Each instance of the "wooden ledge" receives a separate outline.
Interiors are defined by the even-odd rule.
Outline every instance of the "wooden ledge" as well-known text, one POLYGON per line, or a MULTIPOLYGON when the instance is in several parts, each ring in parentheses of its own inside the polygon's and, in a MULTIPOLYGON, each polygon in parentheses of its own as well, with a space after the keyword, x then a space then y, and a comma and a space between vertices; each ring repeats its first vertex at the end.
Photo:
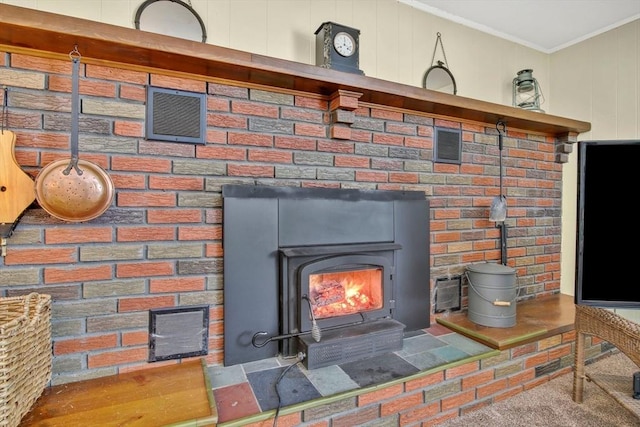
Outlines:
POLYGON ((197 426, 217 425, 217 411, 207 373, 207 367, 204 359, 185 361, 179 364, 150 368, 109 376, 54 386, 47 388, 22 420, 20 427, 43 425, 54 427, 58 426, 131 425, 166 426, 166 425, 197 426))
POLYGON ((476 324, 468 319, 466 312, 455 313, 442 316, 436 319, 438 323, 452 330, 495 349, 503 350, 574 330, 575 314, 574 297, 569 295, 557 294, 517 303, 516 312, 516 326, 505 328, 488 327, 476 324))
POLYGON ((494 125, 499 119, 509 124, 508 128, 569 138, 590 130, 590 123, 504 105, 486 102, 365 76, 328 69, 313 65, 279 59, 163 35, 0 3, 0 50, 68 60, 70 52, 76 45, 83 58, 83 62, 98 64, 118 64, 123 68, 160 71, 167 74, 184 73, 210 81, 238 82, 243 84, 329 96, 341 90, 361 94, 360 102, 422 112, 437 116, 494 125))

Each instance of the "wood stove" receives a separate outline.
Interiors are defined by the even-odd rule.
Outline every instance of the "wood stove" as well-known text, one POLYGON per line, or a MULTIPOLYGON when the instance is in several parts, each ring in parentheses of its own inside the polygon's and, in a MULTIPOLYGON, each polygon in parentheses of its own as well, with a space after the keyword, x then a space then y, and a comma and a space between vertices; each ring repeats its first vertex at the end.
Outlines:
POLYGON ((403 333, 429 326, 430 310, 429 273, 428 202, 423 193, 407 191, 375 191, 336 189, 225 185, 223 191, 224 299, 225 366, 268 358, 276 355, 293 356, 304 351, 308 369, 336 364, 402 348, 403 333))
POLYGON ((298 340, 283 341, 281 348, 282 354, 290 356, 302 350, 305 354, 305 364, 309 369, 350 361, 401 348, 404 325, 392 319, 395 305, 393 275, 396 251, 401 249, 401 245, 393 243, 370 243, 368 244, 290 247, 280 249, 281 273, 282 318, 283 332, 287 335, 295 335, 301 332, 309 332, 297 336, 298 340), (373 334, 383 326, 388 333, 373 334))

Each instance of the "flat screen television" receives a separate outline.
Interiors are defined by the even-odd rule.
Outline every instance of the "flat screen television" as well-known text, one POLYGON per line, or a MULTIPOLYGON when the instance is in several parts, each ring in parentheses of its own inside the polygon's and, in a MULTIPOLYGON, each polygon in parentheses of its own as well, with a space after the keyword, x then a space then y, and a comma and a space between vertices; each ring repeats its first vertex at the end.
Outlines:
POLYGON ((575 303, 579 304, 613 308, 640 308, 640 215, 638 195, 640 194, 640 140, 579 141, 578 154, 579 158, 577 242, 576 261, 575 303))

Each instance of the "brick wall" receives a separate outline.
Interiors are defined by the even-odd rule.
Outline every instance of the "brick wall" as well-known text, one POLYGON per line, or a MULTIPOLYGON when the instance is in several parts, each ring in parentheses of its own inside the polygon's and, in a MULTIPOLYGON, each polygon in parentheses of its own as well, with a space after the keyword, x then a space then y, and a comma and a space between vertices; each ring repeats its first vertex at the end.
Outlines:
MULTIPOLYGON (((358 94, 344 93, 325 96, 227 84, 197 76, 181 77, 82 63, 81 72, 80 157, 98 163, 108 171, 117 188, 113 206, 99 218, 86 223, 68 223, 54 219, 35 204, 27 210, 7 243, 6 257, 0 259, 0 292, 7 297, 34 291, 53 295, 54 384, 121 372, 146 366, 148 309, 210 303, 211 315, 208 363, 222 363, 222 302, 221 185, 229 183, 424 191, 431 205, 431 268, 432 284, 438 278, 461 274, 469 263, 500 259, 499 230, 488 219, 491 200, 499 193, 497 132, 494 124, 476 123, 358 102, 358 94), (200 145, 144 140, 146 85, 207 93, 207 144, 200 145), (463 142, 462 165, 432 162, 434 126, 461 129, 463 142)), ((516 268, 521 299, 560 291, 560 240, 561 164, 555 162, 557 144, 553 137, 508 128, 504 143, 505 189, 508 200, 508 264, 516 268)), ((51 160, 69 157, 71 61, 0 52, 0 85, 8 86, 8 128, 17 134, 16 160, 32 177, 51 160)))

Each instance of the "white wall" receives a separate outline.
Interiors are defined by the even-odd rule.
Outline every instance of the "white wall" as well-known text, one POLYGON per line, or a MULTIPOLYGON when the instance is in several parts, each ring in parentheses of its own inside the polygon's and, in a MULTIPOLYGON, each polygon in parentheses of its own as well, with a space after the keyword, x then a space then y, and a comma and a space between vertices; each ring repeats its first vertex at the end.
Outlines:
MULTIPOLYGON (((552 54, 550 70, 552 77, 550 90, 553 94, 553 114, 591 122, 592 130, 582 135, 580 140, 636 139, 640 139, 640 19, 618 28, 552 54)), ((573 295, 575 275, 575 256, 577 180, 578 176, 577 146, 568 163, 563 166, 562 279, 561 292, 573 295)), ((638 286, 632 266, 616 266, 622 279, 627 278, 630 286, 638 286)), ((618 310, 623 316, 640 321, 640 310, 618 310)), ((614 221, 602 227, 616 227, 614 221)))
MULTIPOLYGON (((549 55, 497 38, 424 12, 394 0, 189 0, 204 22, 207 30, 207 43, 308 64, 315 64, 315 31, 324 21, 332 21, 359 29, 361 46, 360 67, 368 76, 421 87, 424 73, 431 65, 437 33, 441 33, 447 62, 457 81, 458 95, 511 106, 511 81, 519 70, 531 67, 545 93, 549 85, 549 55)), ((82 18, 135 29, 134 20, 136 12, 144 0, 0 0, 4 3, 82 18)), ((444 60, 438 48, 435 59, 444 60)))
MULTIPOLYGON (((581 135, 579 139, 640 139, 640 19, 550 55, 489 35, 426 13, 394 0, 191 0, 191 4, 204 21, 208 33, 207 43, 308 64, 315 64, 315 31, 323 21, 331 21, 354 27, 361 31, 360 67, 368 76, 420 87, 424 73, 430 67, 437 33, 441 32, 448 65, 456 79, 459 96, 511 106, 511 83, 518 70, 532 68, 546 98, 542 108, 550 114, 592 122, 592 131, 581 135)), ((72 16, 135 29, 134 16, 143 0, 0 0, 4 3, 72 16)), ((561 287, 562 293, 574 295, 577 167, 577 157, 575 149, 568 163, 563 166, 563 223, 561 287)), ((443 59, 438 48, 435 59, 443 59)))

